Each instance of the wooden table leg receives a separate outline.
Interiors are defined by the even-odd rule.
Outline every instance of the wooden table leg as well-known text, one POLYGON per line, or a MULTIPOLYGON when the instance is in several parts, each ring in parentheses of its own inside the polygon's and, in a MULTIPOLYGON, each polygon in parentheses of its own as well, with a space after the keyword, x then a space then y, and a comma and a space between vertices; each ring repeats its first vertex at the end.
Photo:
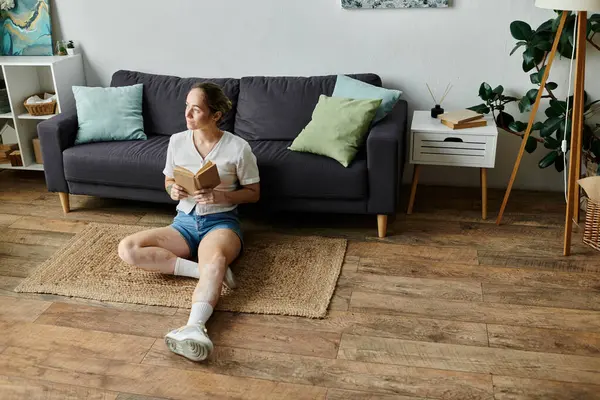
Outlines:
POLYGON ((484 221, 487 217, 487 169, 485 168, 481 168, 481 178, 482 200, 482 218, 484 221))
POLYGON ((416 164, 414 168, 413 178, 410 196, 407 214, 412 214, 415 199, 419 176, 420 169, 420 165, 416 164))

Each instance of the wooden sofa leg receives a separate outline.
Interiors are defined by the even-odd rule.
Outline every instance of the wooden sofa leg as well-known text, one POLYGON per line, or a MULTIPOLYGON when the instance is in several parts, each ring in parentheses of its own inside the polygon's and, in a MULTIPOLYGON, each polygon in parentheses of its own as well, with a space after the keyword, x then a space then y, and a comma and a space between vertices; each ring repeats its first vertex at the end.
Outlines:
POLYGON ((63 211, 65 214, 70 212, 69 195, 69 193, 59 192, 60 201, 63 209, 63 211))
POLYGON ((383 238, 386 237, 387 227, 387 219, 388 219, 387 215, 377 215, 378 234, 379 238, 383 238))

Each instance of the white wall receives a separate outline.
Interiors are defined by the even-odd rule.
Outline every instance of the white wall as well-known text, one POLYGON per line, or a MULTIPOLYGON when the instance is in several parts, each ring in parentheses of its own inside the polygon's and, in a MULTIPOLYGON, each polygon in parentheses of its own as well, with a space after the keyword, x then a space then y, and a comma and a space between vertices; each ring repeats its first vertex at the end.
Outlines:
MULTIPOLYGON (((552 11, 534 8, 534 0, 455 0, 449 9, 343 10, 339 0, 212 0, 173 0, 166 2, 135 0, 105 0, 101 1, 53 0, 53 27, 55 36, 76 41, 84 51, 88 85, 108 85, 113 72, 120 68, 172 75, 204 77, 240 77, 246 75, 307 75, 368 72, 380 74, 386 87, 402 89, 411 109, 429 109, 433 104, 424 82, 429 83, 437 93, 441 93, 449 81, 455 86, 443 105, 447 110, 479 104, 478 87, 483 80, 493 85, 503 84, 509 92, 518 95, 531 88, 528 75, 522 72, 520 52, 509 58, 514 42, 508 28, 513 20, 520 19, 531 23, 533 27, 554 15, 552 11)), ((515 187, 520 188, 562 190, 562 176, 551 167, 542 171, 536 166, 546 150, 542 148, 532 155, 525 155, 515 187)), ((499 138, 496 169, 489 172, 489 187, 506 187, 520 143, 519 138, 502 131, 499 138)), ((461 185, 479 185, 478 170, 440 167, 423 168, 421 183, 461 185)), ((600 98, 600 82, 591 75, 600 63, 600 53, 589 46, 590 51, 588 65, 588 90, 593 98, 600 98)), ((567 60, 557 60, 551 78, 560 85, 558 94, 566 94, 567 60)), ((405 181, 410 181, 412 172, 410 166, 405 174, 405 181)))

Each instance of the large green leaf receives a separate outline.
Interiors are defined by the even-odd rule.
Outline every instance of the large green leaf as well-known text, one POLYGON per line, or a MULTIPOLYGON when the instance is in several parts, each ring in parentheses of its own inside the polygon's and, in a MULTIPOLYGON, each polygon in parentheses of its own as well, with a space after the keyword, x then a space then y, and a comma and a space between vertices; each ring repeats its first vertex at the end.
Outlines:
POLYGON ((531 39, 533 35, 533 31, 530 25, 523 21, 513 21, 510 26, 510 30, 513 37, 517 40, 522 40, 527 41, 531 39))
POLYGON ((522 113, 526 112, 531 111, 532 107, 532 103, 530 99, 526 96, 523 96, 519 102, 518 105, 519 111, 522 113))
POLYGON ((496 120, 499 126, 503 128, 509 127, 511 123, 515 121, 513 116, 505 112, 500 112, 497 117, 496 120))
POLYGON ((552 108, 550 107, 549 107, 545 109, 545 115, 549 118, 553 118, 560 117, 562 113, 558 112, 552 108))
POLYGON ((483 99, 481 100, 487 101, 491 99, 492 95, 493 92, 491 87, 488 83, 484 82, 483 82, 480 87, 479 92, 479 96, 483 99))
POLYGON ((555 118, 551 118, 544 122, 544 126, 540 131, 540 135, 541 137, 545 137, 549 136, 556 131, 557 131, 561 123, 562 119, 557 117, 555 118))
POLYGON ((512 56, 520 47, 528 45, 526 41, 518 41, 516 45, 512 50, 510 53, 510 56, 512 56))
POLYGON ((528 65, 533 64, 535 65, 535 58, 534 49, 530 47, 529 47, 524 51, 523 56, 524 63, 528 65))
POLYGON ((546 84, 546 88, 548 88, 550 90, 556 90, 558 86, 558 84, 554 82, 547 82, 546 84))
POLYGON ((537 145, 538 143, 536 139, 534 137, 530 136, 529 136, 526 143, 525 148, 526 151, 531 154, 532 153, 537 149, 537 145))
POLYGON ((488 114, 491 110, 490 109, 487 105, 482 103, 483 104, 475 105, 477 106, 468 107, 467 109, 474 111, 478 113, 484 114, 488 114))
POLYGON ((526 130, 527 126, 527 124, 520 121, 515 121, 510 124, 509 123, 509 128, 511 131, 518 132, 522 132, 526 130))
POLYGON ((544 123, 539 121, 537 122, 535 122, 532 128, 532 131, 538 131, 542 129, 544 125, 544 123))
POLYGON ((543 169, 548 167, 554 163, 558 156, 558 152, 556 151, 552 151, 546 155, 539 163, 539 167, 543 169))
POLYGON ((554 162, 555 167, 558 172, 563 172, 564 168, 564 156, 563 154, 559 154, 556 158, 554 162))
POLYGON ((532 61, 528 63, 524 60, 523 61, 522 67, 524 72, 529 72, 534 69, 536 65, 534 61, 532 61))
POLYGON ((552 150, 556 150, 560 148, 560 142, 556 139, 550 136, 544 138, 544 147, 552 150))
POLYGON ((539 90, 537 89, 531 89, 526 93, 526 97, 530 100, 531 105, 535 104, 539 90))
POLYGON ((539 33, 538 34, 543 32, 547 33, 551 33, 552 32, 553 20, 548 20, 540 25, 536 30, 535 33, 539 33))
MULTIPOLYGON (((550 106, 554 111, 560 115, 562 115, 566 113, 567 107, 567 102, 565 101, 556 100, 552 99, 551 101, 550 99, 550 106)), ((572 101, 570 104, 573 105, 572 101)))

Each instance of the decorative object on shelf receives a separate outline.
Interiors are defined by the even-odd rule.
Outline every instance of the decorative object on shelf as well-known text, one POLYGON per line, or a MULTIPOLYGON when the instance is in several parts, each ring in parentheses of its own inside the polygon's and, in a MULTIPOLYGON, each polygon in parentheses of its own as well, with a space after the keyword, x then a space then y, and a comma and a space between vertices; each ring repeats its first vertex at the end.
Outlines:
POLYGON ((33 140, 32 138, 34 154, 35 158, 35 162, 38 164, 43 164, 42 154, 41 149, 40 141, 39 138, 34 138, 33 140))
POLYGON ((449 5, 449 0, 341 0, 342 7, 348 9, 383 9, 406 8, 447 8, 449 5))
POLYGON ((594 176, 578 180, 578 184, 584 189, 588 197, 587 201, 586 216, 583 238, 583 242, 596 250, 600 251, 600 176, 594 176))
POLYGON ((7 56, 33 56, 38 55, 49 56, 53 55, 51 32, 50 7, 49 0, 20 0, 16 1, 4 0, 0 0, 0 8, 6 5, 0 12, 0 18, 2 29, 2 55, 7 56), (11 8, 7 8, 11 4, 15 6, 11 8))
POLYGON ((11 110, 9 100, 8 93, 4 79, 0 79, 0 113, 2 114, 9 113, 11 110))
POLYGON ((12 151, 8 156, 10 162, 13 167, 18 166, 23 166, 23 161, 21 156, 21 152, 18 150, 14 151, 12 151))
POLYGON ((7 144, 9 143, 5 144, 0 144, 0 163, 8 163, 9 161, 9 154, 13 152, 14 151, 19 150, 19 147, 17 143, 7 144))
POLYGON ((55 93, 39 93, 29 97, 29 98, 25 100, 24 105, 30 115, 35 116, 39 116, 50 115, 55 114, 56 104, 57 104, 56 97, 55 93))
POLYGON ((66 50, 68 55, 75 55, 76 53, 76 49, 74 44, 72 40, 69 40, 67 44, 66 45, 66 50))
POLYGON ((0 135, 1 143, 7 144, 12 143, 17 143, 18 141, 17 134, 15 128, 10 124, 14 123, 11 121, 10 123, 6 122, 0 131, 0 135))
MULTIPOLYGON (((584 125, 584 115, 586 107, 586 94, 584 89, 586 60, 586 51, 589 24, 588 17, 588 11, 600 11, 600 0, 536 0, 535 5, 540 8, 555 10, 561 10, 559 23, 551 47, 547 63, 537 75, 542 75, 540 82, 540 87, 536 95, 529 121, 522 142, 498 216, 497 221, 498 226, 502 219, 527 142, 530 136, 535 119, 559 45, 564 43, 562 36, 567 20, 571 15, 571 11, 576 11, 575 23, 570 28, 576 27, 576 32, 569 41, 571 45, 572 55, 576 59, 574 88, 573 93, 573 103, 565 102, 564 109, 560 105, 562 115, 557 120, 557 125, 565 124, 563 129, 566 133, 571 127, 569 174, 567 186, 567 202, 565 222, 563 255, 568 256, 571 252, 571 244, 573 219, 579 221, 579 208, 580 192, 578 182, 581 176, 581 161, 584 125), (571 110, 572 124, 568 122, 568 117, 571 110)), ((547 57, 541 51, 543 59, 547 57)), ((531 62, 535 64, 535 59, 531 62)), ((565 139, 569 136, 565 134, 565 139)))
POLYGON ((433 100, 434 100, 435 106, 435 107, 431 109, 431 116, 432 118, 436 118, 440 115, 444 113, 444 109, 441 106, 445 98, 450 91, 452 87, 453 86, 449 83, 447 86, 445 91, 440 101, 438 102, 433 93, 429 85, 427 83, 426 85, 433 100))
POLYGON ((68 55, 67 46, 62 40, 57 40, 56 43, 56 55, 60 56, 64 56, 68 55))

